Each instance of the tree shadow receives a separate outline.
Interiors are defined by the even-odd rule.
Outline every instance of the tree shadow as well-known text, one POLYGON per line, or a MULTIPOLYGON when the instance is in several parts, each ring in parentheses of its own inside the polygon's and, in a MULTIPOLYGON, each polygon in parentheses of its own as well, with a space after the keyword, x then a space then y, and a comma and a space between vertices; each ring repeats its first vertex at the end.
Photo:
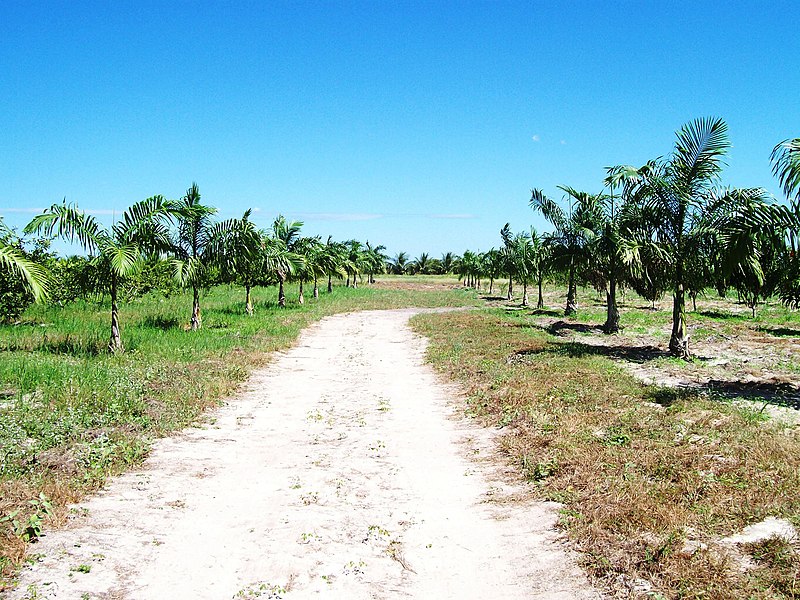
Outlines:
POLYGON ((772 327, 760 326, 755 329, 761 332, 766 333, 773 336, 780 337, 800 337, 800 329, 795 329, 783 327, 772 327))
POLYGON ((743 399, 796 409, 800 409, 800 388, 785 382, 753 382, 710 380, 707 384, 698 388, 709 392, 714 396, 725 399, 743 399))
POLYGON ((594 325, 583 323, 572 323, 561 320, 549 325, 546 329, 548 332, 554 335, 560 335, 563 330, 584 333, 597 332, 602 333, 603 331, 602 327, 598 325, 594 325))
POLYGON ((174 317, 166 317, 162 315, 149 315, 143 319, 142 324, 146 327, 157 329, 164 331, 181 327, 180 326, 180 322, 178 318, 174 317))
POLYGON ((721 320, 726 320, 735 319, 740 320, 748 317, 743 315, 729 312, 724 312, 712 309, 708 310, 697 311, 697 314, 709 318, 721 320))
POLYGON ((548 309, 544 308, 540 309, 536 308, 538 309, 533 309, 530 313, 531 315, 540 316, 545 316, 558 317, 563 316, 563 310, 548 309))
POLYGON ((506 297, 496 296, 481 296, 480 300, 496 302, 502 301, 506 301, 507 299, 506 297))

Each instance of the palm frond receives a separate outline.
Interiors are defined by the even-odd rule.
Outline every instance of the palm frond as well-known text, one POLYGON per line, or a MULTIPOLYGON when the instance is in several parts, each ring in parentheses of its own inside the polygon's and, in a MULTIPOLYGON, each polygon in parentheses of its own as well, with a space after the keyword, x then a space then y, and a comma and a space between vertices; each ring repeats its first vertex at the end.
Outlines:
POLYGON ((776 145, 771 154, 770 160, 773 162, 773 174, 778 178, 781 185, 786 196, 791 198, 794 193, 796 198, 800 199, 800 138, 794 138, 785 140, 776 145))
POLYGON ((108 233, 102 229, 95 218, 78 209, 76 205, 68 204, 64 201, 60 204, 54 204, 41 214, 34 217, 24 230, 26 234, 34 233, 49 236, 56 236, 73 242, 77 241, 84 249, 91 253, 97 250, 102 243, 104 238, 108 238, 108 233))
POLYGON ((40 301, 46 298, 48 293, 48 278, 46 270, 39 264, 31 260, 19 249, 9 244, 0 243, 0 267, 6 268, 20 277, 24 282, 26 287, 31 293, 36 301, 40 301))

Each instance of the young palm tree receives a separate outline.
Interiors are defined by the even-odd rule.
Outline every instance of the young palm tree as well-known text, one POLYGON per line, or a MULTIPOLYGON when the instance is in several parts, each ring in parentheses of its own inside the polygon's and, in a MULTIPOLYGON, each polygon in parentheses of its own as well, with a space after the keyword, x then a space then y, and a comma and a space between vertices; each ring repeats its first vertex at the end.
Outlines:
POLYGON ((193 183, 184 196, 176 203, 173 213, 177 223, 177 231, 172 244, 173 266, 176 280, 184 287, 191 287, 193 298, 190 325, 192 331, 202 328, 202 317, 200 303, 200 289, 208 285, 209 268, 222 259, 220 252, 225 249, 221 241, 234 222, 230 221, 215 225, 211 217, 217 212, 216 208, 201 204, 201 196, 197 184, 193 183))
POLYGON ((368 276, 368 283, 373 284, 375 283, 374 274, 385 273, 385 267, 388 257, 382 252, 386 249, 384 245, 372 246, 368 240, 366 243, 365 258, 365 263, 368 276))
POLYGON ((133 205, 124 212, 120 220, 109 229, 105 229, 94 217, 78 210, 76 206, 66 203, 54 204, 42 214, 36 216, 25 228, 25 233, 38 233, 78 243, 93 256, 92 262, 103 275, 102 287, 109 292, 111 301, 111 332, 108 348, 112 353, 124 352, 119 323, 118 294, 122 280, 138 271, 148 257, 166 251, 170 245, 168 224, 172 205, 161 196, 156 196, 133 205))
POLYGON ((315 298, 318 297, 316 282, 318 273, 316 261, 320 257, 322 244, 319 237, 303 237, 298 239, 294 246, 294 253, 303 258, 303 264, 302 268, 296 270, 293 278, 299 282, 299 287, 298 304, 304 305, 304 282, 314 280, 315 298))
POLYGON ((568 206, 567 212, 538 189, 532 189, 530 206, 541 213, 554 227, 554 231, 545 235, 545 243, 549 248, 553 265, 566 271, 568 276, 568 291, 564 314, 568 316, 577 313, 577 281, 578 269, 584 265, 588 257, 589 245, 594 238, 597 225, 598 205, 601 196, 578 191, 568 186, 558 186, 567 194, 568 206))
POLYGON ((604 181, 611 193, 599 196, 597 236, 594 241, 594 251, 596 263, 600 265, 603 277, 607 282, 607 315, 603 330, 607 334, 617 333, 620 329, 620 317, 617 305, 617 286, 627 274, 629 266, 638 258, 637 247, 628 229, 621 226, 627 215, 626 211, 633 201, 634 195, 641 180, 640 170, 624 164, 606 168, 607 176, 604 181), (619 188, 619 196, 614 194, 619 188))
POLYGON ((693 121, 683 126, 677 133, 677 140, 673 153, 667 160, 655 163, 643 178, 643 189, 645 193, 645 210, 650 212, 658 226, 656 234, 658 243, 672 261, 673 313, 673 325, 669 345, 670 352, 680 357, 689 357, 689 341, 686 324, 685 301, 687 262, 710 215, 709 210, 722 169, 724 156, 730 145, 727 134, 727 124, 721 119, 706 118, 693 121))
POLYGON ((447 252, 442 255, 441 262, 442 274, 447 274, 453 272, 453 271, 457 257, 453 252, 447 252))
MULTIPOLYGON (((276 251, 281 252, 285 252, 297 256, 295 250, 295 246, 300 238, 300 231, 304 222, 296 221, 287 221, 283 215, 279 215, 274 221, 272 228, 272 238, 282 243, 276 246, 276 251)), ((286 303, 284 285, 291 273, 291 271, 279 268, 275 270, 275 274, 278 280, 279 286, 279 290, 278 303, 280 307, 285 307, 286 303)))
POLYGON ((37 302, 47 298, 48 277, 45 269, 37 263, 29 259, 16 243, 14 233, 4 222, 0 216, 0 269, 9 271, 20 280, 37 302))
POLYGON ((327 292, 332 294, 332 277, 335 276, 340 279, 345 275, 344 266, 346 259, 346 249, 342 243, 333 241, 330 235, 323 250, 324 257, 322 262, 325 266, 324 273, 327 277, 327 292))

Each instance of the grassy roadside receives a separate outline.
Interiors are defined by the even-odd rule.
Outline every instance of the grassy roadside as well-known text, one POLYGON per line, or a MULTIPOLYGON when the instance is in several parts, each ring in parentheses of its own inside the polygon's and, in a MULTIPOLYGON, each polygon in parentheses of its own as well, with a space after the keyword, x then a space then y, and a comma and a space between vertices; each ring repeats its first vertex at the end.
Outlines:
MULTIPOLYGON (((121 307, 122 336, 127 351, 118 357, 105 353, 109 331, 109 307, 78 302, 64 307, 32 307, 17 325, 0 327, 0 591, 26 552, 25 538, 35 537, 40 526, 49 527, 64 518, 64 506, 101 485, 107 476, 142 461, 153 439, 193 423, 203 411, 234 391, 253 369, 266 363, 272 351, 290 346, 304 327, 328 315, 356 310, 417 306, 432 307, 475 304, 474 295, 455 289, 456 281, 439 281, 431 290, 391 289, 391 284, 355 289, 340 287, 314 301, 308 289, 304 307, 292 303, 285 309, 277 308, 277 291, 273 288, 254 290, 255 317, 245 316, 243 290, 219 286, 202 297, 203 330, 186 332, 192 297, 185 294, 166 299, 151 296, 121 307), (12 520, 7 517, 20 510, 12 520)), ((296 291, 291 288, 286 292, 291 301, 296 291)))
POLYGON ((641 385, 606 356, 582 351, 575 343, 551 334, 528 313, 498 309, 418 316, 411 323, 430 339, 429 358, 437 368, 464 384, 468 393, 468 412, 490 425, 504 427, 504 450, 544 498, 562 502, 561 524, 581 552, 586 569, 622 595, 663 598, 793 598, 800 594, 800 562, 796 548, 778 539, 738 548, 739 558, 726 552, 719 540, 769 516, 783 517, 800 526, 800 440, 795 426, 768 421, 760 411, 700 396, 641 385), (749 558, 752 568, 743 570, 740 558, 749 558))

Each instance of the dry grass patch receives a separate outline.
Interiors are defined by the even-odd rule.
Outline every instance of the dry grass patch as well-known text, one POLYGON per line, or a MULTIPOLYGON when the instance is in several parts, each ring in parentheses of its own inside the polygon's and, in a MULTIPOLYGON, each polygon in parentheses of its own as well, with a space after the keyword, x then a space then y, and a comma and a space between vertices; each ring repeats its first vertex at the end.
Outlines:
MULTIPOLYGON (((468 412, 507 431, 503 443, 508 456, 544 498, 563 502, 561 525, 580 549, 589 572, 622 594, 660 594, 666 598, 783 598, 775 569, 758 566, 746 571, 717 540, 769 516, 785 517, 800 525, 800 439, 794 426, 769 421, 758 411, 701 395, 643 386, 605 355, 574 352, 524 314, 492 311, 415 316, 415 327, 431 339, 429 356, 436 366, 466 384, 469 395, 468 412)), ((797 572, 800 565, 794 553, 782 563, 797 572)))

